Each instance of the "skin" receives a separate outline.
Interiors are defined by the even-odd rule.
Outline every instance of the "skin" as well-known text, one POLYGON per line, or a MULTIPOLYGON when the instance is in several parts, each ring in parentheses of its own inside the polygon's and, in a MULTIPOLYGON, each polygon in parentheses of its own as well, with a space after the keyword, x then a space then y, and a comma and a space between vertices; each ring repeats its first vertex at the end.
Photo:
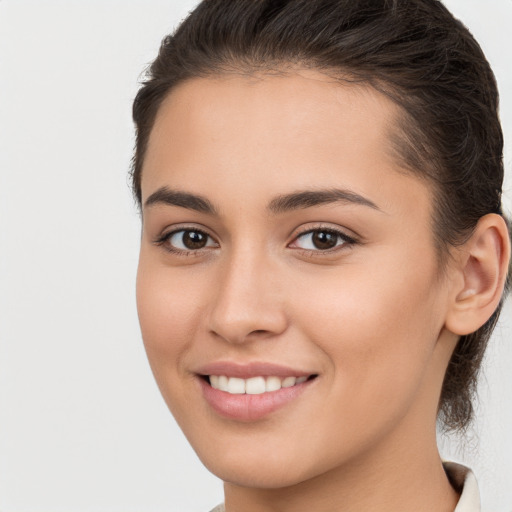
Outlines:
MULTIPOLYGON (((465 325, 461 319, 469 308, 453 308, 465 290, 466 279, 460 267, 472 258, 468 252, 441 274, 432 234, 432 195, 427 183, 404 171, 387 149, 398 108, 376 91, 360 86, 335 84, 318 72, 299 71, 281 76, 237 76, 194 79, 175 88, 161 106, 150 139, 142 175, 143 205, 152 194, 154 201, 143 208, 143 229, 137 287, 137 299, 142 334, 150 363, 164 399, 203 463, 225 482, 226 512, 301 511, 454 511, 458 497, 445 476, 436 446, 435 423, 442 381, 450 355, 465 325), (257 421, 238 421, 217 415, 203 398, 196 372, 202 365, 219 360, 241 363, 260 361, 290 366, 318 376, 297 399, 257 421), (331 190, 335 188, 359 195, 364 201, 343 200, 283 211, 268 210, 276 197, 302 191, 331 190), (155 199, 154 193, 163 188, 205 197, 217 212, 213 214, 155 199), (208 234, 205 248, 179 251, 180 234, 164 241, 162 236, 186 228, 208 234), (339 230, 336 248, 325 251, 313 246, 308 230, 339 230)), ((463 298, 467 305, 479 291, 478 278, 463 298)))

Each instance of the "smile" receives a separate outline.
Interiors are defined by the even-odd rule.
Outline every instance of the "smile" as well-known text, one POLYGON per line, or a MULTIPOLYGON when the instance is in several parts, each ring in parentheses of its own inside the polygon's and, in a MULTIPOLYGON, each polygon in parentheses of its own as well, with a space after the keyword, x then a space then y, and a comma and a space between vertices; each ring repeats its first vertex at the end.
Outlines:
POLYGON ((228 377, 224 375, 209 375, 209 382, 212 388, 232 394, 246 394, 255 395, 277 391, 283 388, 287 388, 295 386, 308 380, 308 376, 293 377, 295 376, 288 376, 283 378, 276 376, 257 376, 245 379, 237 377, 228 377))
POLYGON ((210 408, 222 417, 232 420, 244 422, 252 422, 266 418, 274 412, 298 402, 300 396, 318 380, 318 374, 310 374, 275 365, 264 364, 236 365, 229 363, 216 363, 204 368, 197 375, 203 397, 210 408))

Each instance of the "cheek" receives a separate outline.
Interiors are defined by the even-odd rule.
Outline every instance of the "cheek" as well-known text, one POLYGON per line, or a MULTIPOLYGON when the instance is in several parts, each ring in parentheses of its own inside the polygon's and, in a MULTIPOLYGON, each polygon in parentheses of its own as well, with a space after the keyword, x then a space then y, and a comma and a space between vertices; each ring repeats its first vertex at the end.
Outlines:
POLYGON ((184 279, 171 268, 162 268, 141 254, 137 276, 137 306, 142 335, 149 360, 157 380, 161 374, 160 367, 168 366, 173 372, 188 349, 198 327, 198 320, 201 316, 201 291, 197 286, 193 286, 194 279, 184 279))
POLYGON ((418 272, 418 266, 410 264, 415 259, 382 258, 373 264, 353 265, 338 273, 302 282, 301 291, 294 297, 305 297, 304 301, 295 303, 296 310, 295 317, 301 320, 302 328, 328 356, 334 369, 333 376, 341 381, 349 379, 351 388, 358 387, 361 393, 382 394, 387 386, 405 390, 415 385, 426 367, 433 351, 439 330, 442 325, 441 316, 435 313, 436 292, 433 283, 436 267, 429 263, 422 272, 418 272))
POLYGON ((196 387, 193 376, 187 371, 185 363, 200 325, 202 314, 201 305, 205 290, 193 285, 197 281, 185 277, 174 269, 166 267, 141 254, 137 276, 137 306, 142 336, 148 360, 157 384, 167 405, 177 421, 183 428, 186 423, 188 406, 196 400, 196 387))

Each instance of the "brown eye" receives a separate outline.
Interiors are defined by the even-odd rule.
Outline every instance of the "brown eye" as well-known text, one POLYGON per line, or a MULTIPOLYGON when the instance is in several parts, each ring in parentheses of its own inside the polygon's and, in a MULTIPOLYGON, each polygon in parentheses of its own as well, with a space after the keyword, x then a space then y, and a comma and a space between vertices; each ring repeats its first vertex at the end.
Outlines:
POLYGON ((339 238, 337 234, 331 232, 323 231, 317 231, 312 234, 312 243, 317 249, 324 250, 332 248, 336 246, 339 238))
POLYGON ((167 238, 168 243, 174 250, 183 251, 190 251, 199 250, 208 247, 217 246, 209 235, 201 231, 189 229, 187 230, 181 230, 171 233, 167 238))
POLYGON ((304 233, 298 236, 291 246, 297 248, 305 249, 309 251, 325 251, 346 245, 348 246, 353 245, 355 241, 340 231, 327 229, 316 229, 304 233))
POLYGON ((182 242, 185 247, 189 249, 200 249, 206 246, 207 240, 207 236, 203 233, 192 231, 184 231, 182 237, 182 242))

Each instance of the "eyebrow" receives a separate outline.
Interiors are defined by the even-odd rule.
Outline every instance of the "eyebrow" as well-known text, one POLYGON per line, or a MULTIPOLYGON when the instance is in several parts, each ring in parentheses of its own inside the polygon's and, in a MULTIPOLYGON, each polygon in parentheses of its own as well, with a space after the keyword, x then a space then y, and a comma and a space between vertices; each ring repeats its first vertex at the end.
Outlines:
POLYGON ((304 209, 325 204, 335 203, 339 202, 355 204, 369 207, 376 210, 381 211, 379 207, 372 201, 354 192, 341 189, 328 189, 326 190, 307 190, 279 196, 272 200, 269 204, 268 209, 273 213, 277 214, 299 209, 304 209))
POLYGON ((212 215, 217 215, 216 209, 208 199, 202 196, 185 192, 172 190, 164 186, 160 188, 150 195, 144 204, 144 208, 158 204, 163 204, 181 207, 212 215))
MULTIPOLYGON (((306 190, 278 196, 271 200, 268 206, 268 210, 274 214, 279 214, 300 209, 305 209, 325 204, 330 204, 340 202, 365 206, 376 210, 381 211, 379 207, 372 201, 354 192, 341 189, 328 189, 324 190, 306 190)), ((218 215, 217 210, 209 200, 203 196, 181 191, 172 190, 165 186, 160 188, 150 195, 144 204, 144 208, 158 204, 163 204, 181 207, 203 213, 214 215, 218 215)))

